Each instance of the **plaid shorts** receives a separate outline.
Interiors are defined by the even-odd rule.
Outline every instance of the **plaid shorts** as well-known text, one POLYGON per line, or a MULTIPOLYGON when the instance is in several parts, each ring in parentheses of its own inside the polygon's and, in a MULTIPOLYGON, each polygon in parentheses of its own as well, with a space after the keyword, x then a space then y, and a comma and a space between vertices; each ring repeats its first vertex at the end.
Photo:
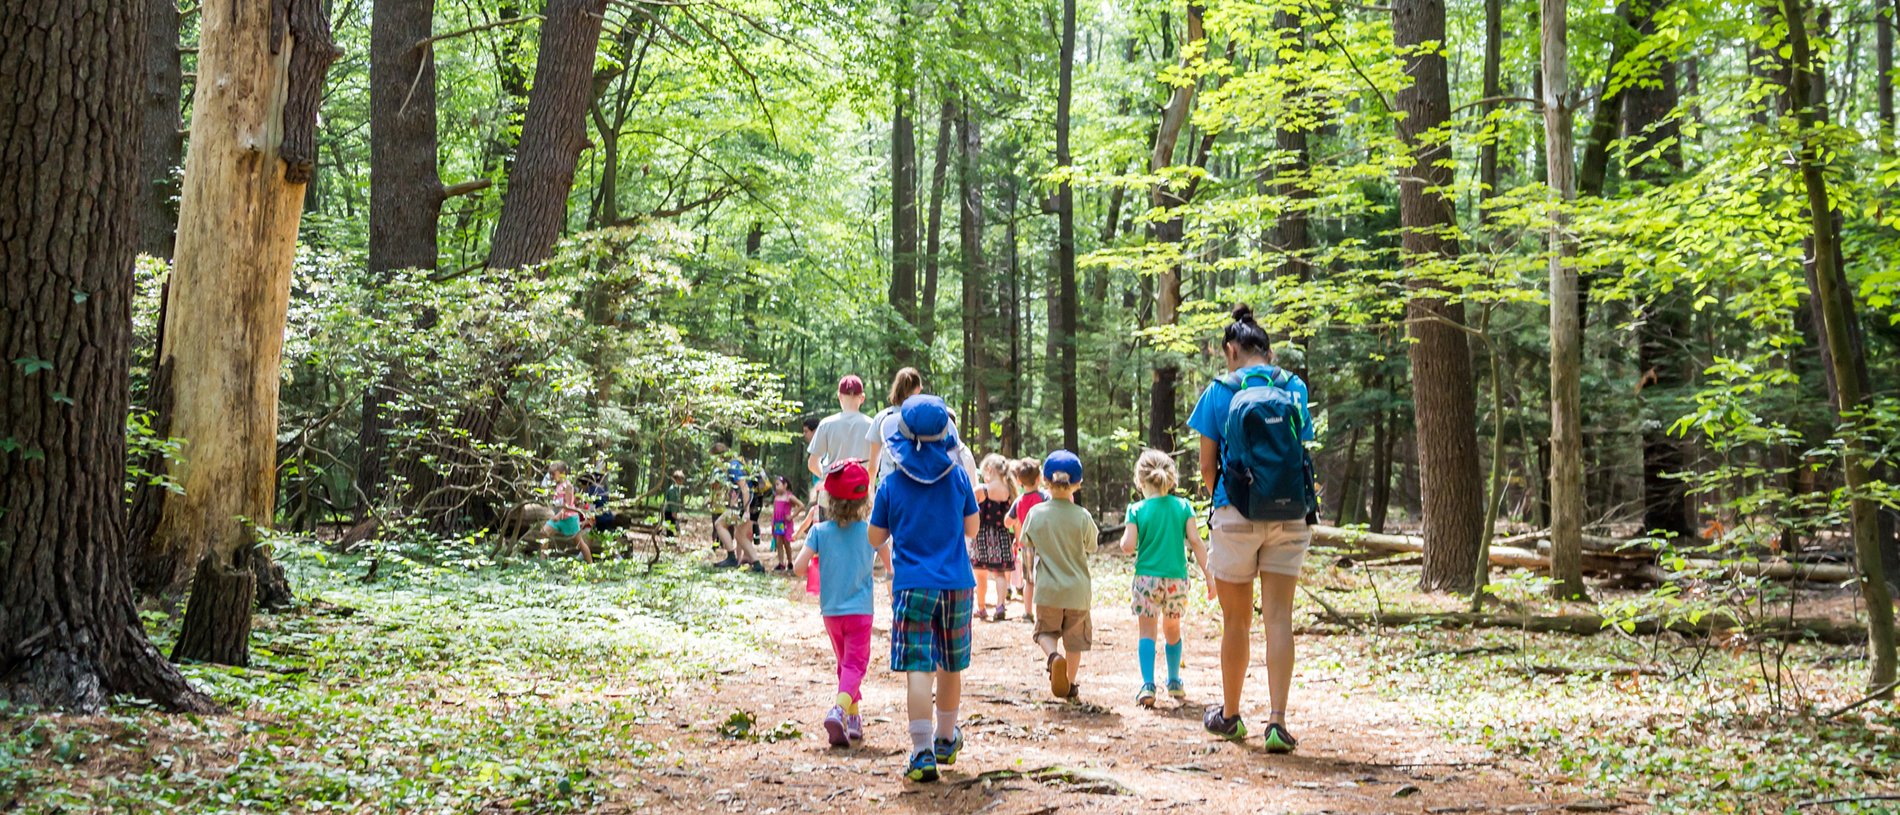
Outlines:
POLYGON ((910 589, 894 592, 891 637, 891 670, 899 672, 921 672, 941 670, 956 672, 967 669, 970 662, 974 589, 910 589))

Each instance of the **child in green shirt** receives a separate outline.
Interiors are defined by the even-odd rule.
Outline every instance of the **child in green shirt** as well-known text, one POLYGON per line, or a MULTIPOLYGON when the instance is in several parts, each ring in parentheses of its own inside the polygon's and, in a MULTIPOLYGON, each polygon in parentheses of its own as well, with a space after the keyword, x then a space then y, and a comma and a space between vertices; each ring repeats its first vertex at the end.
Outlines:
POLYGON ((1097 546, 1098 530, 1089 512, 1073 502, 1082 482, 1082 464, 1074 453, 1059 449, 1044 460, 1042 471, 1051 498, 1031 510, 1022 528, 1025 546, 1036 554, 1035 641, 1044 652, 1053 695, 1074 701, 1079 697, 1078 676, 1081 654, 1091 649, 1092 631, 1090 613, 1092 590, 1088 559, 1097 546))
POLYGON ((1155 707, 1156 691, 1154 671, 1157 619, 1167 639, 1168 693, 1177 700, 1185 699, 1185 689, 1179 673, 1182 657, 1181 623, 1191 585, 1188 579, 1187 549, 1192 549, 1211 599, 1213 582, 1206 570, 1207 556, 1191 503, 1173 493, 1179 476, 1171 456, 1151 448, 1142 452, 1135 469, 1135 483, 1146 498, 1128 508, 1121 546, 1122 553, 1136 555, 1132 612, 1137 616, 1140 634, 1138 652, 1143 680, 1136 702, 1143 707, 1155 707))

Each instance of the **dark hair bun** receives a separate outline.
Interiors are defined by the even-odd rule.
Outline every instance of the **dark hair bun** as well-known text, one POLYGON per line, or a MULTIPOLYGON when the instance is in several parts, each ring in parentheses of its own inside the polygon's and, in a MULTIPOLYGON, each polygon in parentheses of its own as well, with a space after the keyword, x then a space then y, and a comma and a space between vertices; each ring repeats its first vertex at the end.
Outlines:
POLYGON ((1232 311, 1231 315, 1233 320, 1237 322, 1251 323, 1255 322, 1253 310, 1247 304, 1238 304, 1232 311))

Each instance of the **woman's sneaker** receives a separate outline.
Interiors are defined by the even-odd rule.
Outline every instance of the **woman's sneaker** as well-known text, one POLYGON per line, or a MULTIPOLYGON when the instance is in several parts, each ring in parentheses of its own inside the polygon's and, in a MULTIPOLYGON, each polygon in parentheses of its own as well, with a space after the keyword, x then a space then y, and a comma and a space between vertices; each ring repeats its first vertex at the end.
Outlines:
POLYGON ((953 730, 953 739, 935 739, 933 743, 933 754, 937 764, 944 766, 951 766, 955 764, 958 756, 964 745, 964 740, 959 726, 953 730))
POLYGON ((842 707, 834 705, 825 717, 823 725, 828 737, 829 744, 833 747, 844 747, 849 745, 846 717, 842 707))
POLYGON ((1267 727, 1265 735, 1265 748, 1269 753, 1280 754, 1292 753, 1296 749, 1298 742, 1281 723, 1270 723, 1267 727))
POLYGON ((1204 728, 1211 733, 1231 741, 1240 741, 1245 739, 1248 732, 1243 720, 1239 716, 1229 717, 1224 716, 1221 704, 1208 707, 1204 717, 1204 728))
POLYGON ((863 722, 860 714, 850 714, 845 717, 845 733, 849 742, 856 743, 863 741, 863 722))
POLYGON ((1167 692, 1169 696, 1178 701, 1185 700, 1186 694, 1183 681, 1178 679, 1168 680, 1167 687, 1167 692))
POLYGON ((911 756, 905 777, 914 782, 933 782, 939 779, 938 763, 933 752, 923 751, 911 756))
POLYGON ((1154 708, 1156 703, 1157 689, 1153 684, 1143 684, 1138 692, 1136 701, 1139 706, 1146 708, 1154 708))

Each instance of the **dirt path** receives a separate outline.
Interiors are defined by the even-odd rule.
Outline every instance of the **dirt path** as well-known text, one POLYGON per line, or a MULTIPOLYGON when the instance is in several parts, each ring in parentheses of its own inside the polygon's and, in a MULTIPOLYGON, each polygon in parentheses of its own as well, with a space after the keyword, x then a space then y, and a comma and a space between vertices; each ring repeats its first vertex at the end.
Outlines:
MULTIPOLYGON (((1380 699, 1353 675, 1350 661, 1317 658, 1326 638, 1301 637, 1302 663, 1295 681, 1291 724, 1303 743, 1295 756, 1264 754, 1257 736, 1241 746, 1207 737, 1199 725, 1204 703, 1218 697, 1217 627, 1210 618, 1189 621, 1184 671, 1190 698, 1181 706, 1164 697, 1155 711, 1136 706, 1135 621, 1126 607, 1095 608, 1095 649, 1082 672, 1083 706, 1052 701, 1027 621, 978 622, 961 712, 968 746, 939 784, 910 784, 901 777, 907 747, 902 679, 888 670, 888 586, 881 583, 871 671, 865 686, 866 743, 846 751, 826 746, 820 723, 835 691, 832 657, 813 601, 799 597, 757 624, 785 632, 760 665, 736 666, 709 695, 678 688, 643 731, 680 758, 675 766, 626 779, 629 810, 769 813, 887 810, 939 813, 1184 812, 1417 813, 1587 811, 1640 812, 1641 806, 1606 807, 1538 779, 1531 767, 1501 763, 1480 749, 1448 743, 1400 705, 1380 699), (718 727, 733 710, 754 712, 760 732, 790 720, 803 735, 773 743, 734 740, 719 736, 718 727), (1009 770, 1030 777, 996 777, 1009 770)), ((1256 627, 1256 665, 1249 677, 1249 702, 1265 691, 1256 627)))

